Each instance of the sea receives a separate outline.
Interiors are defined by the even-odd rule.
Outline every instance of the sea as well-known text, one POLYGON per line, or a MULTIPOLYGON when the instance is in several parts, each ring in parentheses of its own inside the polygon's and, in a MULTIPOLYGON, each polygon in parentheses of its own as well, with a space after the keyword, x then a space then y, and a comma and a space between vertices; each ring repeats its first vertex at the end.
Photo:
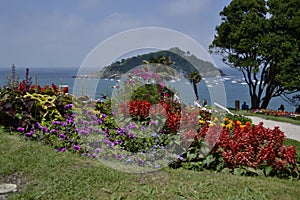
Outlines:
MULTIPOLYGON (((85 78, 73 78, 77 75, 79 67, 33 67, 28 69, 33 81, 35 75, 37 83, 42 86, 54 84, 68 86, 69 88, 69 93, 73 94, 77 96, 82 95, 87 95, 94 99, 100 99, 103 95, 108 96, 113 95, 122 81, 115 79, 111 79, 103 78, 99 79, 85 78)), ((247 85, 244 81, 241 74, 228 68, 227 70, 222 70, 228 75, 226 76, 210 78, 205 78, 197 85, 200 101, 206 99, 208 105, 216 104, 229 108, 235 108, 236 101, 240 101, 240 105, 245 101, 250 107, 250 98, 247 85)), ((189 81, 183 78, 171 80, 166 82, 167 87, 175 91, 181 102, 187 104, 193 104, 195 97, 192 87, 189 81)), ((295 107, 282 99, 281 97, 275 97, 270 102, 268 109, 277 110, 280 105, 283 104, 286 111, 293 112, 295 111, 295 107)), ((8 68, 0 68, 0 86, 4 86, 7 82, 7 78, 11 73, 11 68, 7 67, 8 68)), ((16 75, 19 77, 19 81, 25 79, 25 75, 26 69, 21 67, 16 67, 16 75)))

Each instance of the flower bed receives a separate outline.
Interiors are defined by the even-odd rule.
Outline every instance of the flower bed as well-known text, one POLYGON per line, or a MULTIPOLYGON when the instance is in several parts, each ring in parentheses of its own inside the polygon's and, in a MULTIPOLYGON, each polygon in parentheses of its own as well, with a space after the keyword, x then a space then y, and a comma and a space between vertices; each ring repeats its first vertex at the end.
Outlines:
POLYGON ((257 114, 269 116, 284 117, 291 118, 296 120, 300 120, 300 114, 298 113, 283 111, 279 111, 264 109, 254 109, 256 110, 251 110, 249 111, 255 114, 257 114))
MULTIPOLYGON (((173 93, 167 90, 163 84, 147 85, 147 90, 155 88, 158 94, 154 95, 140 97, 139 92, 145 93, 143 86, 132 95, 136 97, 117 105, 117 110, 112 110, 112 99, 105 99, 101 101, 93 101, 86 97, 74 97, 60 91, 55 87, 45 87, 45 89, 34 89, 34 87, 3 88, 0 97, 0 114, 2 126, 13 128, 30 140, 37 140, 44 144, 53 146, 59 152, 69 151, 90 157, 116 163, 117 162, 128 167, 132 166, 147 167, 153 169, 164 167, 166 162, 172 168, 182 167, 186 169, 202 170, 206 169, 237 174, 274 176, 283 177, 299 177, 299 162, 297 158, 295 147, 283 145, 284 133, 277 127, 270 129, 263 127, 263 124, 253 125, 250 119, 238 116, 212 114, 211 110, 204 110, 179 104, 173 97, 173 93)), ((148 74, 146 78, 151 80, 154 75, 148 74)))

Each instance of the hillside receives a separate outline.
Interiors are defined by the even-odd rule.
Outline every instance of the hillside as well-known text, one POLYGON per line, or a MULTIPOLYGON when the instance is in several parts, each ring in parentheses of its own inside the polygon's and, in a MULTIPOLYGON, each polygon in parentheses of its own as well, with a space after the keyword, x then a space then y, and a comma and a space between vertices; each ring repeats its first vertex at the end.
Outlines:
POLYGON ((89 78, 114 78, 119 77, 133 68, 143 64, 143 61, 147 61, 153 58, 158 58, 164 56, 168 58, 175 63, 169 66, 178 72, 180 74, 187 78, 190 73, 195 71, 199 71, 203 77, 212 76, 224 75, 222 71, 214 67, 214 65, 210 62, 201 60, 194 55, 189 53, 190 52, 185 52, 176 47, 167 50, 159 51, 135 56, 115 62, 108 66, 104 67, 104 69, 88 75, 89 78))

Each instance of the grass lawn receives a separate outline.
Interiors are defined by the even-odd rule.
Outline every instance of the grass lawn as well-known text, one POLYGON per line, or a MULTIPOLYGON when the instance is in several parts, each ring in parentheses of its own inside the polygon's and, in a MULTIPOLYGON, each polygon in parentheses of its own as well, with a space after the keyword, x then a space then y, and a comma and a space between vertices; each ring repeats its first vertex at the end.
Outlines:
MULTIPOLYGON (((12 177, 20 179, 20 185, 21 191, 9 196, 10 199, 231 199, 299 199, 300 193, 300 181, 283 180, 276 178, 254 177, 244 177, 218 173, 165 169, 151 173, 143 174, 129 174, 114 170, 102 165, 99 161, 81 157, 70 153, 59 153, 50 147, 42 145, 36 142, 26 141, 25 139, 0 131, 0 183, 12 177)), ((286 143, 292 143, 300 149, 300 143, 292 140, 287 140, 286 143)))
POLYGON ((248 111, 242 110, 238 111, 234 110, 231 109, 230 111, 235 114, 238 114, 246 116, 255 116, 260 117, 264 119, 272 120, 276 121, 289 123, 297 125, 300 125, 300 120, 296 120, 291 118, 286 117, 270 116, 258 114, 255 114, 248 111))

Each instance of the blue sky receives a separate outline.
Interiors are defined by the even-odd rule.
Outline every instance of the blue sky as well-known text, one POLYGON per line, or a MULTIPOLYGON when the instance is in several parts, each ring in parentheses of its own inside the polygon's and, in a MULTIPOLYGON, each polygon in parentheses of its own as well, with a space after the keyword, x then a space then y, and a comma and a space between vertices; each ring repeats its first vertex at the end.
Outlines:
MULTIPOLYGON (((172 29, 185 34, 191 37, 207 49, 212 40, 215 33, 215 27, 221 23, 219 13, 224 7, 230 3, 230 0, 129 0, 50 0, 46 1, 36 0, 8 0, 6 1, 1 1, 0 14, 0 67, 10 67, 13 63, 17 66, 38 67, 56 67, 60 66, 64 67, 79 66, 91 50, 102 41, 113 35, 126 30, 134 28, 149 27, 160 27, 172 29)), ((217 56, 212 57, 218 65, 222 65, 217 56)))

